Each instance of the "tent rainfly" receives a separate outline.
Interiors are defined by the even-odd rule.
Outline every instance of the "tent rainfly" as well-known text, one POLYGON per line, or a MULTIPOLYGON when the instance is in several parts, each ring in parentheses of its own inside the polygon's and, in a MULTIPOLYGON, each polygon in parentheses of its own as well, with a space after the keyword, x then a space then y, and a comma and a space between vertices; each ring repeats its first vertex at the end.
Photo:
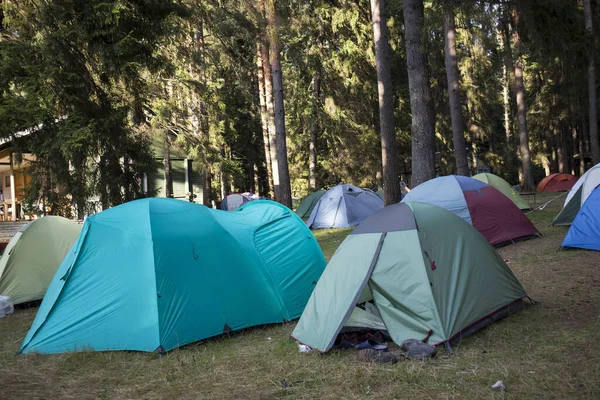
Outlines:
POLYGON ((472 178, 476 179, 488 184, 493 187, 499 191, 511 200, 519 209, 524 210, 530 210, 531 208, 525 199, 506 181, 500 177, 496 175, 489 173, 481 173, 473 176, 472 178))
POLYGON ((600 186, 597 186, 588 197, 576 216, 562 244, 562 247, 572 247, 600 251, 600 186))
POLYGON ((313 210, 307 223, 308 227, 313 229, 332 228, 345 228, 355 226, 365 219, 365 218, 384 207, 383 200, 373 192, 369 190, 364 190, 356 186, 345 184, 341 184, 330 189, 321 197, 313 210))
POLYGON ((552 223, 554 225, 570 225, 573 221, 581 208, 595 188, 600 184, 600 164, 597 164, 582 175, 573 186, 567 195, 563 208, 552 223))
POLYGON ((495 321, 522 307, 526 292, 502 258, 480 233, 459 217, 437 206, 425 203, 409 202, 388 206, 366 219, 347 237, 334 254, 322 275, 292 335, 298 341, 322 352, 329 351, 342 329, 367 328, 385 330, 398 345, 408 339, 428 339, 429 343, 437 345, 447 342, 456 342, 495 321))
POLYGON ((14 304, 18 304, 42 299, 55 273, 59 267, 63 259, 75 242, 81 230, 81 226, 76 222, 57 216, 47 216, 35 220, 24 226, 10 241, 0 259, 0 295, 10 296, 14 304))
POLYGON ((462 176, 453 175, 436 178, 423 183, 412 189, 402 201, 416 201, 434 204, 454 213, 476 228, 492 245, 497 246, 513 243, 519 240, 531 239, 538 235, 537 229, 512 201, 492 186, 478 180, 462 176))
POLYGON ((258 196, 252 193, 244 192, 246 193, 236 193, 227 195, 221 202, 221 209, 228 211, 235 211, 244 204, 254 200, 258 199, 258 196))
POLYGON ((554 192, 569 191, 573 186, 576 183, 577 179, 574 175, 561 173, 555 173, 546 177, 539 182, 537 189, 538 192, 554 192))
POLYGON ((304 198, 296 210, 296 214, 301 218, 308 218, 321 197, 325 194, 326 190, 321 190, 314 192, 304 198))
POLYGON ((238 211, 229 213, 174 199, 150 198, 130 202, 88 217, 77 241, 62 263, 50 285, 33 323, 20 348, 21 352, 55 353, 86 350, 105 351, 110 350, 165 351, 206 338, 255 325, 292 320, 300 315, 325 266, 325 261, 317 242, 301 220, 285 207, 269 201, 248 203, 238 211))

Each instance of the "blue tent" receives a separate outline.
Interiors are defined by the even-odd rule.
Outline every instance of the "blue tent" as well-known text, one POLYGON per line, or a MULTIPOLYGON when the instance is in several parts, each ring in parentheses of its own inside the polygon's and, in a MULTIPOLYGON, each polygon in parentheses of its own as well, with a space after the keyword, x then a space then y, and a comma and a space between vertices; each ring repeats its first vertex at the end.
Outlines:
POLYGON ((21 347, 22 352, 58 353, 66 351, 111 350, 166 351, 202 339, 251 326, 293 319, 300 315, 325 266, 325 260, 316 241, 301 219, 288 209, 273 202, 254 201, 235 212, 213 210, 197 204, 170 199, 150 198, 127 203, 92 216, 87 219, 75 244, 63 261, 50 285, 33 323, 21 347))
POLYGON ((597 186, 589 196, 577 214, 562 244, 563 247, 571 247, 595 250, 600 251, 600 186, 597 186))
POLYGON ((369 190, 364 190, 356 186, 345 184, 341 184, 330 189, 321 197, 311 213, 307 226, 312 229, 331 228, 342 228, 351 227, 357 225, 369 216, 384 207, 384 203, 382 199, 373 192, 369 190))

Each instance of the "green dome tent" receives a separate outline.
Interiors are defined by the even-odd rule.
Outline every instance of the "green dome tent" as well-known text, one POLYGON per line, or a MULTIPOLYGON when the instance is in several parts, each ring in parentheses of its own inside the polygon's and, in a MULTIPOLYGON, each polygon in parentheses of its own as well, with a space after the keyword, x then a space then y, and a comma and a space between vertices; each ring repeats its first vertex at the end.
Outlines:
POLYGON ((444 209, 430 204, 409 202, 388 206, 363 221, 344 241, 337 250, 322 275, 292 335, 297 341, 324 352, 331 348, 339 332, 345 327, 386 329, 393 340, 399 344, 408 339, 429 338, 432 344, 457 341, 505 315, 522 307, 522 301, 527 295, 517 279, 501 257, 479 232, 459 217, 444 209), (356 306, 365 303, 364 309, 356 306))
POLYGON ((296 210, 296 214, 301 218, 309 218, 312 211, 319 200, 326 192, 325 190, 320 190, 315 192, 314 192, 304 198, 296 210))
POLYGON ((317 242, 301 220, 288 209, 273 202, 250 202, 234 212, 215 210, 192 203, 162 198, 150 198, 130 202, 88 217, 77 241, 59 268, 20 349, 24 352, 55 353, 86 350, 105 351, 110 350, 165 351, 209 337, 255 325, 278 322, 298 318, 326 264, 317 242))
POLYGON ((476 179, 488 184, 496 189, 502 193, 512 201, 519 209, 524 210, 530 210, 531 206, 527 202, 509 183, 500 177, 496 175, 489 173, 481 173, 473 176, 472 178, 476 179))
POLYGON ((75 242, 81 230, 81 226, 77 222, 56 216, 47 216, 35 220, 26 225, 12 238, 0 259, 0 295, 10 296, 14 304, 22 303, 42 299, 56 271, 64 258, 75 242))

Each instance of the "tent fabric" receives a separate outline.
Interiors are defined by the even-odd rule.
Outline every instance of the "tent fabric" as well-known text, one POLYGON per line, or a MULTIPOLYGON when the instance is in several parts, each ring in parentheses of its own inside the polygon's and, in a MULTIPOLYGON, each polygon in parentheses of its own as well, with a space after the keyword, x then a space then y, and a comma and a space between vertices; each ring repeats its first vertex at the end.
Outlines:
POLYGON ((321 197, 325 194, 326 190, 321 190, 314 192, 304 198, 296 210, 296 214, 301 218, 308 218, 321 197))
POLYGON ((251 193, 235 193, 226 196, 221 203, 221 209, 228 211, 234 211, 243 205, 258 198, 257 196, 251 193))
POLYGON ((306 224, 310 229, 335 228, 345 228, 355 226, 372 214, 384 207, 384 203, 376 194, 369 190, 364 190, 358 187, 346 184, 342 184, 328 190, 319 200, 311 213, 310 217, 306 224))
POLYGON ((364 315, 369 308, 360 302, 373 301, 381 319, 393 341, 399 344, 408 339, 426 337, 431 330, 430 342, 436 344, 458 341, 500 316, 514 309, 513 305, 528 295, 502 258, 480 233, 454 214, 434 205, 415 202, 406 202, 389 206, 367 218, 341 244, 324 271, 292 335, 298 341, 322 352, 329 351, 341 329, 356 326, 378 327, 379 321, 374 315, 364 315), (372 226, 388 220, 398 221, 377 232, 372 226), (403 222, 412 219, 410 223, 403 222))
POLYGON ((511 200, 519 209, 524 210, 530 210, 531 208, 527 201, 506 181, 500 177, 496 175, 489 173, 481 173, 473 176, 472 178, 483 182, 488 184, 493 187, 499 191, 511 200))
POLYGON ((433 179, 423 183, 414 188, 405 197, 403 202, 417 201, 436 205, 452 212, 473 226, 486 237, 492 245, 499 246, 519 240, 529 239, 537 236, 538 232, 534 225, 529 220, 511 200, 493 187, 479 180, 461 176, 452 175, 433 179))
POLYGON ((574 175, 561 173, 555 173, 546 177, 539 182, 537 189, 538 192, 554 192, 569 191, 573 186, 578 179, 574 175))
POLYGON ((0 259, 0 294, 11 297, 14 304, 18 304, 42 299, 56 271, 64 258, 75 242, 81 230, 81 226, 77 222, 56 216, 47 216, 35 220, 26 225, 12 238, 0 259))
POLYGON ((600 251, 600 211, 600 190, 598 185, 597 188, 590 194, 575 218, 562 244, 563 247, 572 247, 600 251))
POLYGON ((298 317, 325 265, 325 260, 315 239, 299 218, 288 209, 270 202, 250 203, 235 213, 213 210, 197 204, 162 198, 151 198, 130 202, 88 217, 76 243, 63 261, 50 285, 33 323, 19 351, 53 353, 88 350, 103 351, 112 350, 165 351, 209 337, 255 325, 278 322, 298 317), (273 262, 279 257, 284 259, 280 262, 273 262))
POLYGON ((600 183, 600 164, 597 164, 582 175, 573 186, 567 195, 563 208, 552 223, 554 225, 570 225, 583 205, 594 190, 600 183))

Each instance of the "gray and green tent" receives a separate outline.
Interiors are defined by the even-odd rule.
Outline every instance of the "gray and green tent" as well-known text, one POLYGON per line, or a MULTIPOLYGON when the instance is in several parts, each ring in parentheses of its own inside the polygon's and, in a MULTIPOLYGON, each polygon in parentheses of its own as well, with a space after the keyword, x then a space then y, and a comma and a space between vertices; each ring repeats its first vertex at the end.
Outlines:
POLYGON ((81 226, 77 222, 56 216, 48 216, 37 219, 26 225, 11 239, 0 259, 0 295, 10 296, 14 304, 22 303, 42 299, 54 275, 64 258, 75 242, 81 230, 81 226))
POLYGON ((298 207, 295 212, 300 218, 308 218, 321 197, 327 192, 324 190, 321 190, 314 192, 304 198, 298 207))
POLYGON ((337 250, 320 278, 292 335, 298 341, 322 352, 328 351, 343 328, 364 328, 385 329, 396 344, 411 338, 420 339, 429 337, 429 342, 436 345, 446 342, 455 342, 496 320, 522 307, 526 292, 502 258, 480 233, 461 218, 446 210, 431 204, 408 202, 388 206, 363 221, 345 240, 337 250))

